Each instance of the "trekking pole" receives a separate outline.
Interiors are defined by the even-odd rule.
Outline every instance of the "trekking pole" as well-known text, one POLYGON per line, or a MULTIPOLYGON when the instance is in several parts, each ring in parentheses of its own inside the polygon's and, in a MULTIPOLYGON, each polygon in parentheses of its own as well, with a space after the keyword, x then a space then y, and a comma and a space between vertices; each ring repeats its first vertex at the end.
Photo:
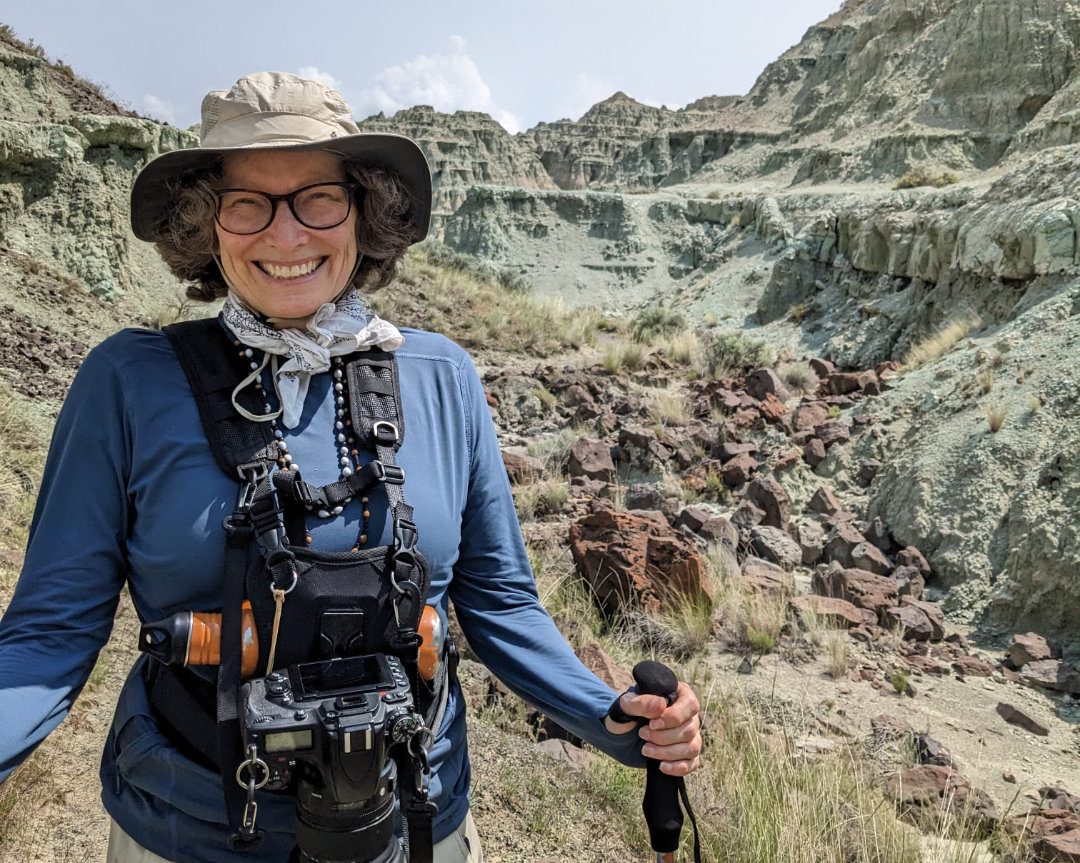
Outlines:
MULTIPOLYGON (((694 830, 694 863, 700 863, 700 844, 696 820, 690 806, 683 777, 676 777, 661 772, 659 759, 646 758, 646 784, 643 802, 643 810, 649 831, 651 848, 656 852, 655 863, 674 863, 684 818, 680 798, 694 830)), ((637 664, 633 670, 637 691, 642 694, 653 694, 666 698, 669 705, 675 701, 678 682, 673 672, 666 666, 658 662, 647 660, 637 664)))

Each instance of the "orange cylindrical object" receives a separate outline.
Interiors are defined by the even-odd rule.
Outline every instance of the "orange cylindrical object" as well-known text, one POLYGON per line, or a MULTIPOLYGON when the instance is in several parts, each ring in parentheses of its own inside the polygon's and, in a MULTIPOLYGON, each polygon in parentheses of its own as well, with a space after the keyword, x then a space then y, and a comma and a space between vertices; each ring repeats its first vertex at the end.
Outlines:
MULTIPOLYGON (((193 612, 191 621, 185 665, 218 665, 220 661, 220 635, 222 614, 218 613, 193 612)), ((255 672, 258 661, 258 638, 250 601, 244 600, 242 607, 242 661, 241 674, 244 679, 251 677, 255 672)))
POLYGON ((434 679, 439 664, 442 645, 442 625, 437 611, 433 606, 427 605, 424 609, 418 629, 421 640, 418 659, 418 671, 423 679, 430 682, 434 679))

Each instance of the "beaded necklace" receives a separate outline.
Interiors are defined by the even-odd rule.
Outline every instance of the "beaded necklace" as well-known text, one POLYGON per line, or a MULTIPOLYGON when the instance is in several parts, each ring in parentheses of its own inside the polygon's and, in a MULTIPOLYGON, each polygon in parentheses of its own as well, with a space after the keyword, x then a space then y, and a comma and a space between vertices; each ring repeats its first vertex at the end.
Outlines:
MULTIPOLYGON (((331 357, 335 411, 334 438, 341 480, 347 478, 360 468, 359 453, 347 408, 347 387, 343 357, 331 357)), ((277 469, 298 472, 300 468, 293 460, 282 432, 275 418, 269 420, 279 453, 277 460, 277 469)), ((352 552, 357 552, 368 540, 370 521, 369 497, 365 495, 360 499, 363 506, 362 521, 352 552)), ((239 356, 249 362, 252 372, 260 368, 260 363, 255 361, 253 348, 246 347, 237 339, 233 343, 239 350, 239 356)), ((253 383, 263 402, 263 413, 268 415, 274 412, 261 379, 257 378, 253 383)), ((347 498, 344 503, 329 510, 322 509, 315 512, 319 518, 327 519, 340 515, 353 498, 347 498)), ((305 525, 305 543, 311 546, 313 539, 305 525)), ((314 511, 308 505, 308 512, 314 511)))

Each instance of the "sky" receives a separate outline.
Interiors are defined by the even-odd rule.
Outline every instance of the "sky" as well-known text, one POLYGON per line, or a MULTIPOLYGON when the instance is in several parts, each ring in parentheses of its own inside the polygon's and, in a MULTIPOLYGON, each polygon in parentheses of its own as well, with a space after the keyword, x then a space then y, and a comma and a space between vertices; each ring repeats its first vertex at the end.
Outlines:
POLYGON ((415 0, 411 2, 243 0, 97 0, 0 0, 0 22, 11 26, 22 40, 32 40, 135 111, 184 127, 198 122, 201 97, 212 89, 228 89, 241 75, 265 69, 293 72, 330 82, 344 95, 357 119, 424 103, 446 112, 462 109, 486 111, 511 132, 566 117, 577 119, 592 105, 620 90, 643 102, 675 108, 706 95, 744 95, 766 65, 802 38, 808 28, 838 9, 843 0, 706 0, 668 4, 638 0, 553 0, 528 4, 506 0, 415 0))

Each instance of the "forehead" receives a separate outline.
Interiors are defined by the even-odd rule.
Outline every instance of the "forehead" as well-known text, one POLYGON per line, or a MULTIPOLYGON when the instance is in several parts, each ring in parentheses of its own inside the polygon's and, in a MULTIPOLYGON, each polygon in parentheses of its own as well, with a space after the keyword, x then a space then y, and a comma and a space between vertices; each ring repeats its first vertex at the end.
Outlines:
POLYGON ((324 151, 305 152, 261 150, 248 153, 231 153, 223 156, 223 182, 226 187, 238 187, 275 193, 286 193, 303 186, 326 181, 336 181, 346 179, 340 158, 324 151))

